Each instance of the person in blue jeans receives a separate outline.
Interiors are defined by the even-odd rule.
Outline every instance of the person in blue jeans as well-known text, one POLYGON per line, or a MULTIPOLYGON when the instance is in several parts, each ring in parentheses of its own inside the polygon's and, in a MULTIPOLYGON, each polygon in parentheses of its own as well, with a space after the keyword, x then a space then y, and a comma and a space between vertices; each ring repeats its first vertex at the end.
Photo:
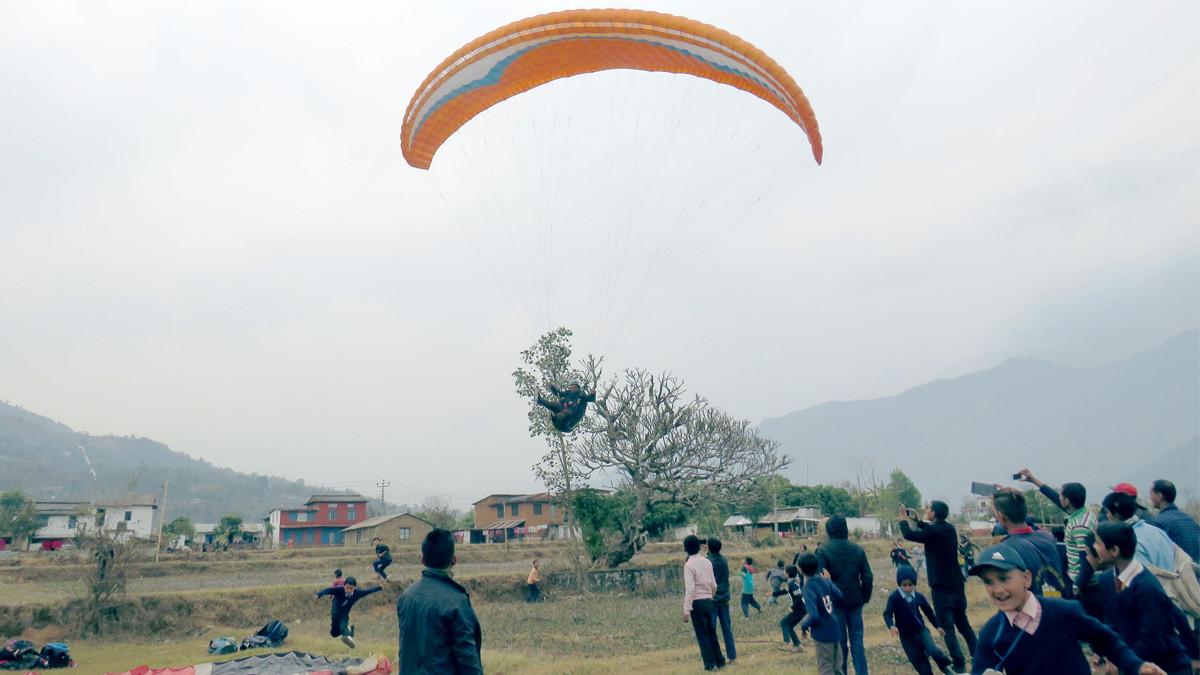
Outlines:
POLYGON ((847 675, 848 669, 846 662, 853 661, 855 675, 868 675, 867 661, 863 641, 864 632, 862 614, 863 606, 869 602, 873 587, 873 575, 864 551, 858 544, 848 541, 848 527, 844 516, 834 515, 826 521, 827 540, 818 549, 817 555, 820 569, 828 572, 831 580, 841 593, 834 601, 834 615, 837 619, 842 635, 841 642, 843 654, 840 675, 847 675))
POLYGON ((716 584, 716 589, 713 599, 713 616, 725 645, 727 665, 733 664, 738 659, 732 630, 729 603, 731 596, 729 581, 729 574, 728 561, 720 552, 723 544, 719 538, 713 537, 708 539, 706 543, 708 550, 707 558, 712 565, 716 584))

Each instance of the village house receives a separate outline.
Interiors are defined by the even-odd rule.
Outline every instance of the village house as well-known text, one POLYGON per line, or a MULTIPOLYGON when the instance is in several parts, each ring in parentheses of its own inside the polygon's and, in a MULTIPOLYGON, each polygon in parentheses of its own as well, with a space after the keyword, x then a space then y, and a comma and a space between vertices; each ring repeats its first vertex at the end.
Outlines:
POLYGON ((522 541, 528 538, 545 539, 565 538, 567 533, 564 515, 552 496, 547 493, 530 494, 492 494, 474 503, 475 527, 470 532, 470 543, 480 543, 518 540, 522 541))
POLYGON ((352 545, 369 544, 376 537, 389 546, 413 542, 420 543, 429 532, 436 528, 433 524, 409 513, 373 517, 346 528, 342 531, 344 543, 352 545))
POLYGON ((150 539, 154 536, 157 523, 157 504, 155 495, 135 495, 93 505, 86 502, 34 502, 39 528, 31 538, 30 547, 45 550, 58 550, 66 542, 99 525, 104 531, 116 533, 121 537, 131 537, 141 539, 150 539))
POLYGON ((344 541, 342 531, 346 528, 366 520, 366 498, 356 494, 343 495, 314 495, 301 507, 273 509, 267 519, 272 527, 271 537, 275 546, 341 545, 344 541))
POLYGON ((776 509, 758 519, 756 526, 756 533, 761 536, 775 532, 783 536, 809 536, 816 535, 823 516, 820 506, 801 506, 776 509))

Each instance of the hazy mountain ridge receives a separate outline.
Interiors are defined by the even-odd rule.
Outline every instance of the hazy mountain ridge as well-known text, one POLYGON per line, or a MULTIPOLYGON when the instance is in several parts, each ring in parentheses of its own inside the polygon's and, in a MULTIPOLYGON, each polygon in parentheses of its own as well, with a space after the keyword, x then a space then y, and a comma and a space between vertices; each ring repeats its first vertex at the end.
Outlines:
POLYGON ((1200 460, 1180 448, 1192 448, 1200 436, 1200 331, 1188 331, 1168 341, 1161 348, 1112 364, 1083 370, 1036 359, 1009 359, 995 368, 950 379, 937 380, 884 399, 828 403, 761 422, 762 433, 783 443, 783 451, 796 460, 788 472, 793 481, 804 480, 806 470, 812 483, 844 480, 848 474, 847 457, 865 455, 873 458, 880 475, 896 467, 903 468, 927 497, 944 496, 957 502, 972 480, 1007 483, 1012 472, 1027 466, 1048 483, 1081 480, 1096 497, 1110 485, 1140 475, 1140 468, 1171 453, 1180 489, 1200 490, 1200 460))
POLYGON ((126 494, 161 494, 164 481, 169 481, 167 518, 186 516, 195 522, 216 522, 223 514, 241 514, 249 523, 265 517, 271 508, 303 504, 315 491, 301 482, 254 474, 242 474, 175 451, 160 442, 138 437, 95 436, 73 431, 68 426, 6 403, 0 403, 0 489, 19 489, 36 500, 83 501, 114 498, 126 494))

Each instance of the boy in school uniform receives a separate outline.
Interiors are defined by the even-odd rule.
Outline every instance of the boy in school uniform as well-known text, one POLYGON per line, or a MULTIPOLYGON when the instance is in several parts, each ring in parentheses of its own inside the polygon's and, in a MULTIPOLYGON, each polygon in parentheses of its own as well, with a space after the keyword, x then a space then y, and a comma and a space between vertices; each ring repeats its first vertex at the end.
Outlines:
POLYGON ((1127 523, 1109 520, 1098 525, 1094 534, 1087 537, 1089 552, 1098 561, 1098 569, 1106 570, 1099 575, 1099 585, 1104 608, 1105 623, 1112 627, 1140 658, 1153 662, 1171 675, 1190 675, 1194 653, 1189 658, 1184 641, 1190 641, 1193 653, 1195 646, 1189 631, 1180 632, 1177 628, 1179 611, 1166 596, 1159 581, 1134 558, 1137 542, 1134 528, 1127 523))
POLYGON ((1030 590, 1033 581, 1024 561, 1013 547, 1002 543, 986 548, 969 572, 982 580, 990 600, 1000 610, 980 630, 971 671, 973 675, 999 672, 1008 675, 1090 675, 1091 669, 1078 642, 1087 642, 1095 652, 1115 664, 1123 675, 1167 675, 1157 665, 1139 658, 1113 630, 1083 612, 1081 605, 1076 601, 1036 596, 1030 590))
POLYGON ((780 624, 783 634, 784 644, 779 648, 784 651, 791 651, 795 653, 803 653, 803 649, 800 644, 800 640, 795 631, 795 627, 807 616, 803 598, 803 589, 804 585, 798 569, 794 564, 786 567, 785 573, 788 579, 785 592, 791 597, 791 611, 780 620, 780 624))
POLYGON ((800 569, 805 578, 802 594, 806 615, 800 625, 802 633, 813 639, 816 656, 818 675, 832 675, 845 672, 845 656, 840 644, 841 629, 834 613, 834 602, 842 597, 841 591, 828 577, 828 571, 818 576, 819 564, 817 556, 811 553, 800 557, 800 569))
POLYGON ((891 593, 883 613, 883 618, 893 637, 898 637, 905 654, 917 672, 923 675, 933 675, 929 662, 931 658, 943 673, 952 675, 951 660, 934 643, 929 629, 921 616, 922 611, 935 629, 944 636, 945 632, 939 625, 932 607, 923 594, 916 591, 917 573, 911 566, 903 565, 897 569, 897 581, 899 588, 891 593))

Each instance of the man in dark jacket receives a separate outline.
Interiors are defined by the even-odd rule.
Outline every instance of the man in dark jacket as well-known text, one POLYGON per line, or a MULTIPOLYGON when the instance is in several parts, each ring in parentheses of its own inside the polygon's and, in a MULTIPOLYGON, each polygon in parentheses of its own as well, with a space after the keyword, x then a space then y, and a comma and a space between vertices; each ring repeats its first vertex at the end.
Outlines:
POLYGON ((481 628, 465 589, 451 578, 450 569, 456 563, 454 539, 451 533, 442 529, 435 529, 426 536, 422 544, 422 576, 403 593, 396 604, 400 631, 399 642, 399 672, 403 675, 482 675, 481 650, 481 628))
POLYGON ((949 506, 941 501, 933 501, 926 513, 927 522, 919 521, 912 527, 916 512, 901 505, 899 517, 899 527, 904 538, 924 545, 927 558, 929 583, 938 625, 945 631, 944 638, 955 672, 966 672, 965 658, 955 634, 955 629, 961 632, 967 644, 969 653, 973 653, 976 645, 976 636, 970 624, 966 613, 967 605, 963 579, 958 563, 958 537, 954 526, 948 522, 949 506))
POLYGON ((829 518, 826 523, 826 531, 829 539, 820 546, 817 553, 820 569, 828 571, 831 580, 841 593, 841 597, 834 602, 834 611, 842 635, 843 669, 839 675, 847 675, 846 662, 853 661, 855 675, 868 675, 867 662, 863 641, 863 627, 862 614, 863 606, 869 601, 873 586, 873 575, 864 551, 858 544, 848 541, 848 527, 844 516, 836 515, 829 518))
POLYGON ((714 611, 713 616, 723 637, 726 649, 727 665, 733 664, 737 660, 737 655, 729 610, 729 603, 731 595, 729 581, 729 571, 727 559, 720 552, 723 544, 719 538, 712 537, 707 540, 708 553, 707 557, 712 565, 716 584, 716 589, 712 602, 714 611))

